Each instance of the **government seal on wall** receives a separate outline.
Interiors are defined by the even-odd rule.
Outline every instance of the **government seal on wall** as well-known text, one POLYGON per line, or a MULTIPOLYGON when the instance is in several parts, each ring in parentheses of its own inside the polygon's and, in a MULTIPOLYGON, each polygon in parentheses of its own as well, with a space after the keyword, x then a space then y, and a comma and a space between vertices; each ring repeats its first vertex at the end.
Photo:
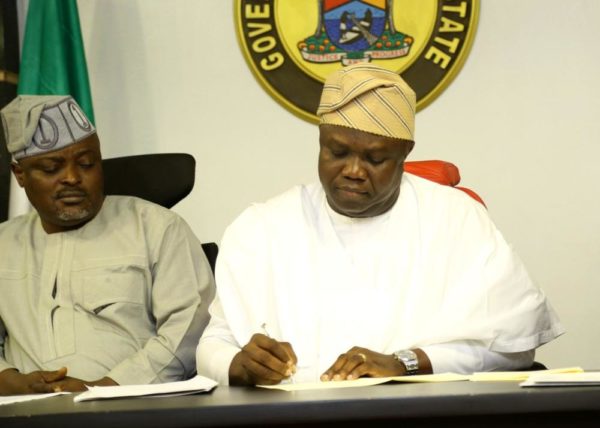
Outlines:
POLYGON ((290 111, 308 121, 317 122, 316 113, 324 80, 333 70, 358 62, 372 62, 400 74, 416 92, 418 110, 432 102, 451 82, 462 66, 468 54, 476 30, 480 0, 235 0, 235 16, 238 39, 244 55, 254 75, 271 96, 290 111))

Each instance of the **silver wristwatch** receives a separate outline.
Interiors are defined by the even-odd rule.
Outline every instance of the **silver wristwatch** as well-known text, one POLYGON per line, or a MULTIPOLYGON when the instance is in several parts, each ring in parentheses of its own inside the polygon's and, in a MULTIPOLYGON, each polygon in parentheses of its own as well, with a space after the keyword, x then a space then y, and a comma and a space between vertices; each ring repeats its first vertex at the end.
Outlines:
POLYGON ((406 375, 414 375, 418 373, 419 369, 419 364, 417 354, 411 350, 401 350, 393 353, 394 358, 405 366, 406 370, 406 375))

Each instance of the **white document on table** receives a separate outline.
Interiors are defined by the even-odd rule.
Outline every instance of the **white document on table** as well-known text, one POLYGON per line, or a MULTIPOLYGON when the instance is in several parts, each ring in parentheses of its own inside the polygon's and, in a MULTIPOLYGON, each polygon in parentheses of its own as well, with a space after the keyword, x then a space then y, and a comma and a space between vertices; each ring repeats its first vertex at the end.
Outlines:
POLYGON ((582 373, 538 373, 530 375, 526 381, 521 383, 520 386, 525 387, 572 386, 600 386, 600 372, 584 372, 582 373))
POLYGON ((79 394, 74 397, 74 402, 104 399, 131 397, 144 397, 151 396, 158 397, 182 395, 186 395, 203 392, 210 392, 218 383, 211 379, 198 375, 193 378, 185 381, 174 382, 158 384, 138 385, 100 386, 96 386, 88 387, 88 391, 79 394))
POLYGON ((36 394, 18 395, 4 396, 0 396, 0 405, 12 404, 17 403, 48 398, 53 397, 59 395, 70 394, 67 392, 56 392, 54 393, 36 394))
POLYGON ((371 386, 391 382, 419 383, 434 382, 446 382, 465 381, 469 380, 469 376, 452 373, 444 373, 440 374, 420 375, 372 378, 366 377, 353 380, 319 382, 297 383, 292 383, 273 385, 256 385, 259 387, 269 389, 275 389, 287 391, 346 388, 371 386))
POLYGON ((361 378, 354 380, 322 382, 304 383, 290 383, 274 385, 257 385, 258 387, 270 389, 275 389, 287 391, 345 388, 371 386, 391 382, 419 383, 432 382, 446 382, 467 381, 482 382, 525 381, 531 376, 535 375, 550 374, 581 374, 584 370, 579 367, 568 367, 538 371, 520 371, 498 372, 479 372, 469 375, 465 375, 453 373, 447 373, 424 375, 405 376, 374 378, 361 378))

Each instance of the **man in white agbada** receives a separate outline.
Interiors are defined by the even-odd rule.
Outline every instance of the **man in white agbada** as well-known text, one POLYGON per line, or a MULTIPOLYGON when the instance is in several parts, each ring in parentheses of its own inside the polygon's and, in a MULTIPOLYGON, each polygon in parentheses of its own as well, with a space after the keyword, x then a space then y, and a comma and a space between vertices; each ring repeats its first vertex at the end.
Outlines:
POLYGON ((208 321, 208 306, 214 295, 214 284, 209 266, 200 244, 184 221, 171 211, 138 198, 119 196, 104 196, 102 167, 99 140, 95 129, 72 98, 63 96, 19 96, 1 111, 9 151, 13 157, 12 170, 36 211, 0 224, 0 395, 84 390, 86 385, 140 384, 182 380, 195 372, 194 353, 200 336, 208 321))
POLYGON ((216 270, 217 296, 211 307, 212 318, 197 349, 198 373, 232 384, 274 384, 294 375, 294 381, 336 380, 449 371, 467 373, 477 371, 527 368, 532 364, 535 348, 557 337, 564 331, 542 292, 532 283, 524 267, 490 219, 484 207, 464 193, 403 172, 403 162, 414 146, 415 94, 397 74, 369 64, 359 64, 336 72, 326 80, 319 108, 320 124, 319 184, 298 186, 267 202, 251 206, 225 231, 216 270))

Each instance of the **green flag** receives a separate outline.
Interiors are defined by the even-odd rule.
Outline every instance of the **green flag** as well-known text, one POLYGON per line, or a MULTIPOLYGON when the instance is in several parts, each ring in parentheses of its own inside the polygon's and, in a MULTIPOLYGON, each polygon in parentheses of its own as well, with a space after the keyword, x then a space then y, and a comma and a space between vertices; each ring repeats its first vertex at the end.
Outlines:
POLYGON ((30 0, 27 15, 22 53, 18 89, 18 94, 55 95, 71 95, 77 101, 92 123, 95 123, 84 50, 81 34, 78 11, 76 0, 30 0))

